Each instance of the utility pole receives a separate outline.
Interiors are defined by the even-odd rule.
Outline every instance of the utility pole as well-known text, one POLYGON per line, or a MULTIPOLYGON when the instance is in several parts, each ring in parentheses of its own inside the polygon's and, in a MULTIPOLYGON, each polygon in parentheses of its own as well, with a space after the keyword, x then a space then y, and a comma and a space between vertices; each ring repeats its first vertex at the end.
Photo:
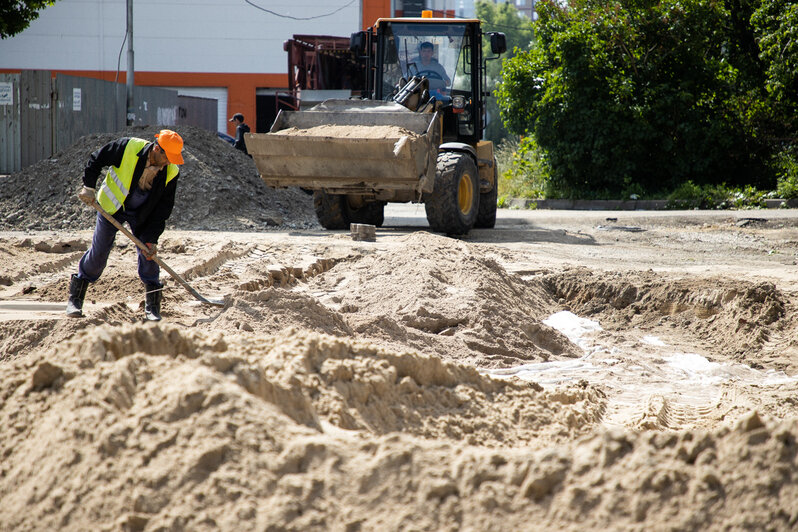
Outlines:
POLYGON ((126 28, 128 39, 127 62, 126 91, 126 124, 129 126, 134 125, 135 115, 133 91, 134 85, 134 60, 133 37, 133 0, 126 0, 127 13, 126 28))

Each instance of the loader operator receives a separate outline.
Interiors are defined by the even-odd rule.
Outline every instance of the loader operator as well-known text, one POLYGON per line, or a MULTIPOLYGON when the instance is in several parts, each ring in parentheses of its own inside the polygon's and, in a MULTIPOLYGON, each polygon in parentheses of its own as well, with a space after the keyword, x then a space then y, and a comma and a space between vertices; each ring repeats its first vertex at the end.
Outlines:
POLYGON ((432 42, 424 41, 419 46, 419 54, 417 66, 419 71, 416 75, 428 77, 430 91, 441 91, 452 84, 444 68, 433 56, 434 52, 434 48, 432 42))
MULTIPOLYGON (((173 209, 180 165, 184 162, 182 155, 183 140, 176 132, 164 129, 157 134, 154 142, 132 137, 124 137, 111 142, 91 154, 83 174, 83 186, 78 195, 80 200, 90 205, 96 200, 101 207, 121 223, 128 222, 132 233, 149 248, 149 254, 138 249, 138 274, 145 287, 145 318, 154 322, 161 319, 160 308, 163 285, 159 282, 160 268, 152 259, 157 251, 157 242, 173 209), (110 167, 96 196, 94 189, 103 167, 110 167)), ((118 230, 98 212, 96 225, 91 246, 79 262, 78 273, 71 276, 66 314, 73 317, 83 316, 82 308, 88 284, 97 281, 104 270, 118 230)))

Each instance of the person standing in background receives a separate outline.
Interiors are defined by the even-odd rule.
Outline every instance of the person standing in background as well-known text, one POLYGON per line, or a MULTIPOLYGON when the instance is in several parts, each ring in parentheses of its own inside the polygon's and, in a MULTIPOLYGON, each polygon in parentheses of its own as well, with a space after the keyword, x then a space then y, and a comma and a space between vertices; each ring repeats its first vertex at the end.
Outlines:
POLYGON ((244 116, 240 113, 236 113, 228 121, 236 123, 236 135, 234 147, 242 151, 248 155, 245 141, 244 134, 250 132, 250 128, 244 121, 244 116))

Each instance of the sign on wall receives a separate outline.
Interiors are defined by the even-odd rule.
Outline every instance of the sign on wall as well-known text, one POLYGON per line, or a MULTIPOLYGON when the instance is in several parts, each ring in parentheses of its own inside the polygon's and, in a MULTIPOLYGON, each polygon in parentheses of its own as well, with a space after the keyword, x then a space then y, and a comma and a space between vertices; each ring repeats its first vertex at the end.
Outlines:
POLYGON ((13 82, 0 82, 0 105, 13 105, 13 82))

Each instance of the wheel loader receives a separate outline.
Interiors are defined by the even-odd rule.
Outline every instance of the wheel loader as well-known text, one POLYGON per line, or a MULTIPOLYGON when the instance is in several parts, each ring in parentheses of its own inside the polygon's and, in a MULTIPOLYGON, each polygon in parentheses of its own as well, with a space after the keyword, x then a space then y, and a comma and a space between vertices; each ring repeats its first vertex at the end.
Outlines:
POLYGON ((478 19, 432 18, 428 12, 419 18, 380 18, 370 29, 352 34, 349 47, 367 66, 366 98, 327 100, 307 110, 280 111, 269 133, 247 134, 246 144, 266 185, 274 187, 296 186, 312 191, 315 210, 324 229, 348 229, 351 223, 383 225, 386 202, 423 202, 431 230, 460 236, 475 228, 490 228, 495 225, 497 204, 497 169, 492 142, 482 140, 486 116, 485 61, 496 59, 507 50, 504 33, 488 32, 492 56, 483 58, 483 36, 478 19))

